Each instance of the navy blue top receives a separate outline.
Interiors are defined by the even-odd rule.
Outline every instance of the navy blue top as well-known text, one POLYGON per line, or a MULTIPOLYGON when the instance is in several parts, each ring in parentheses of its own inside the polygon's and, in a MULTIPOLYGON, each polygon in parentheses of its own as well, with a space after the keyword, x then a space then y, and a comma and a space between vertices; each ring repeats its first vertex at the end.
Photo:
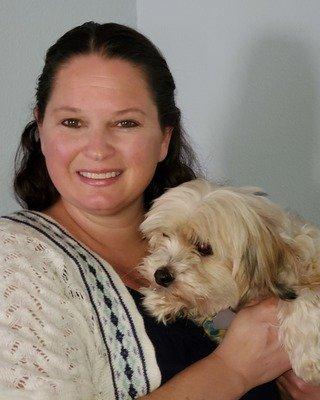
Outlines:
MULTIPOLYGON (((166 324, 159 323, 145 311, 142 305, 142 295, 138 292, 130 288, 128 289, 134 300, 140 313, 143 317, 146 331, 150 339, 154 346, 158 365, 162 376, 162 384, 187 367, 197 361, 207 356, 215 349, 216 345, 205 333, 203 329, 191 321, 184 318, 178 318, 175 322, 166 324)), ((241 400, 281 400, 275 382, 271 382, 253 389, 244 396, 241 400)))

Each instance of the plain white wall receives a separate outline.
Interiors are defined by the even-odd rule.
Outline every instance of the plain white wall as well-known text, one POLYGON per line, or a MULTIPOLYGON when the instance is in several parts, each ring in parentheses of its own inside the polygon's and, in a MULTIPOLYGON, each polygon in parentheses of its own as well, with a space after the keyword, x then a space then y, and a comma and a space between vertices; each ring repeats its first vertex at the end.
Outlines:
POLYGON ((191 136, 209 177, 222 179, 238 185, 258 185, 270 194, 272 199, 320 225, 320 114, 319 110, 320 76, 320 0, 227 0, 223 1, 201 0, 137 0, 137 27, 155 42, 165 55, 175 77, 178 89, 177 98, 183 112, 185 128, 191 136))
POLYGON ((184 115, 184 124, 191 137, 209 177, 227 179, 232 183, 242 185, 258 185, 264 188, 276 201, 320 225, 319 203, 320 187, 320 115, 319 111, 320 41, 320 4, 318 0, 229 0, 223 1, 201 0, 197 2, 189 0, 96 0, 89 2, 82 0, 2 0, 0 4, 1 92, 0 170, 1 214, 18 208, 11 195, 11 175, 13 158, 22 129, 31 117, 36 79, 41 70, 45 50, 66 30, 86 20, 102 22, 113 21, 136 27, 152 39, 164 53, 176 79, 178 89, 177 98, 184 115))
POLYGON ((67 30, 86 21, 92 20, 98 22, 119 22, 136 28, 137 15, 136 0, 66 0, 0 0, 0 40, 1 58, 0 81, 0 107, 1 111, 0 122, 0 188, 1 194, 0 211, 1 215, 19 208, 13 199, 11 188, 14 155, 24 126, 32 119, 32 111, 34 104, 34 96, 37 77, 41 71, 46 50, 52 44, 67 30))

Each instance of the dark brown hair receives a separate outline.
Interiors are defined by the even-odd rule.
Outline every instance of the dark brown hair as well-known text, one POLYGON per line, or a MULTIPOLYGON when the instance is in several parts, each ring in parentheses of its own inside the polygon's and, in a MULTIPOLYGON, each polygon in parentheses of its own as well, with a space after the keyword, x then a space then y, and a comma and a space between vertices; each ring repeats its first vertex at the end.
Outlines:
MULTIPOLYGON (((154 177, 144 193, 144 201, 146 210, 150 207, 152 201, 163 193, 166 189, 195 178, 200 174, 200 169, 194 153, 189 144, 182 128, 180 110, 175 105, 175 84, 167 64, 160 52, 149 39, 133 29, 129 27, 113 23, 100 24, 93 22, 88 22, 65 33, 46 53, 45 63, 42 73, 39 77, 36 92, 36 105, 39 121, 43 120, 46 108, 54 86, 54 80, 59 69, 74 57, 78 55, 83 55, 95 53, 107 58, 113 58, 125 60, 141 68, 145 75, 154 101, 157 107, 161 129, 172 126, 173 130, 167 157, 157 165, 154 177)), ((14 190, 16 198, 23 207, 34 210, 41 211, 53 205, 59 197, 59 193, 52 183, 47 170, 44 157, 41 151, 37 128, 37 124, 34 119, 24 129, 15 159, 15 167, 14 190)))

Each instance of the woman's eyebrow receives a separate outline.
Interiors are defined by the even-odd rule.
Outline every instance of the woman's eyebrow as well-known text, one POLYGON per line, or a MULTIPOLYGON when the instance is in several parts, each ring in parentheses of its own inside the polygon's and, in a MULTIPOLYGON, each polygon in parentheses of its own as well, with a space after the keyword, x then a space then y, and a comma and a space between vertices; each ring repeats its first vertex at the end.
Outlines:
POLYGON ((117 115, 126 113, 131 112, 136 112, 140 113, 144 115, 146 115, 146 114, 142 109, 138 108, 137 108, 131 107, 133 108, 129 108, 117 111, 113 114, 116 114, 117 115))
MULTIPOLYGON (((54 108, 52 112, 55 113, 61 111, 67 111, 80 113, 82 110, 79 108, 68 106, 62 106, 54 108)), ((146 114, 143 110, 139 108, 131 107, 132 108, 128 108, 114 112, 115 115, 126 114, 124 113, 132 112, 136 112, 146 115, 146 114)))
POLYGON ((77 113, 81 112, 81 109, 75 107, 67 106, 59 106, 61 107, 57 107, 52 110, 53 114, 54 113, 61 111, 64 111, 79 112, 77 113))

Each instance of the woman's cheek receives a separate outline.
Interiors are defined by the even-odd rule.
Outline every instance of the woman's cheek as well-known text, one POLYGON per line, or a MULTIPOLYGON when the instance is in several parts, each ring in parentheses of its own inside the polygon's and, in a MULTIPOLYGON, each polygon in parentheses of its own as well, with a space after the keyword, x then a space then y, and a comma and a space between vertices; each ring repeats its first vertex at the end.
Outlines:
POLYGON ((45 157, 48 161, 51 160, 55 162, 66 163, 70 163, 77 155, 81 151, 79 145, 76 141, 68 140, 63 138, 55 137, 57 138, 44 140, 42 148, 43 153, 45 157))
POLYGON ((142 162, 153 165, 158 163, 158 159, 159 157, 161 144, 158 138, 149 138, 149 140, 142 140, 136 143, 136 144, 131 152, 131 160, 136 164, 141 164, 142 162))

